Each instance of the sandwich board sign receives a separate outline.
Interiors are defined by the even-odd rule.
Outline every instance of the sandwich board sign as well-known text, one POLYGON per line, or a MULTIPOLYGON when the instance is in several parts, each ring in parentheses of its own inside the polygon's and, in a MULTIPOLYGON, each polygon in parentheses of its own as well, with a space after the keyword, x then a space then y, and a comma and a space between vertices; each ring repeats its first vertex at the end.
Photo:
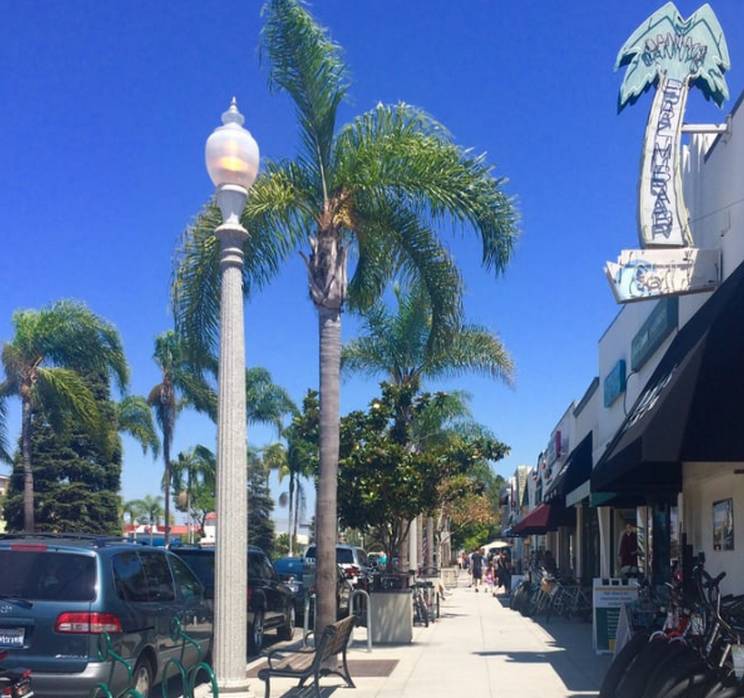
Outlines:
POLYGON ((593 583, 593 646, 596 654, 610 654, 614 652, 621 609, 625 606, 637 600, 639 587, 636 580, 627 580, 616 578, 594 578, 593 583))
POLYGON ((710 291, 720 280, 720 265, 715 251, 695 249, 682 187, 681 137, 684 114, 690 87, 698 87, 706 97, 721 107, 729 95, 724 73, 731 65, 726 41, 713 9, 706 3, 685 20, 672 1, 668 2, 640 25, 621 48, 616 61, 616 68, 627 67, 619 94, 619 110, 633 103, 646 91, 655 86, 655 93, 648 119, 643 143, 638 208, 638 233, 642 250, 624 250, 616 262, 607 262, 605 272, 617 301, 622 303, 663 296, 710 291))

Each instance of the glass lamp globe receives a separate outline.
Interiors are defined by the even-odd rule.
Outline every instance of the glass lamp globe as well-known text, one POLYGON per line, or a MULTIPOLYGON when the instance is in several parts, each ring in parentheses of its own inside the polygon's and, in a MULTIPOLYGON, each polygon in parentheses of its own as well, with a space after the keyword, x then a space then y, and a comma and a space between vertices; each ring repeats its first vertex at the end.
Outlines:
POLYGON ((238 109, 235 98, 233 98, 229 109, 222 114, 222 125, 214 130, 207 140, 205 150, 205 160, 208 173, 215 186, 219 188, 228 185, 237 185, 247 190, 251 187, 257 176, 259 164, 259 147, 249 131, 243 128, 244 118, 238 109))

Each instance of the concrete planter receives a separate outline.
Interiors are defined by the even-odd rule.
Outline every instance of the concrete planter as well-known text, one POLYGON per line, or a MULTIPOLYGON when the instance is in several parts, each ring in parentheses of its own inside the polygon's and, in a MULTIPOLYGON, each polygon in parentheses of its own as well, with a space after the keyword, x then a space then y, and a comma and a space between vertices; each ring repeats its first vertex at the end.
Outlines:
POLYGON ((370 614, 373 644, 403 644, 412 642, 413 626, 413 609, 411 592, 407 590, 370 593, 370 614))

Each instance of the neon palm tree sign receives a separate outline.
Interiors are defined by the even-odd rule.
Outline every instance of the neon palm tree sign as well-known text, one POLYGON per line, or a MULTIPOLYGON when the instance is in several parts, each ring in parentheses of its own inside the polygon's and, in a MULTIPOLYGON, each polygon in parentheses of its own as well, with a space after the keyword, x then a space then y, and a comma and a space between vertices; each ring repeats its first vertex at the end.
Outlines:
MULTIPOLYGON (((681 136, 683 119, 689 90, 693 86, 701 89, 706 98, 721 106, 729 95, 724 73, 730 68, 728 48, 720 25, 710 5, 706 3, 685 20, 672 2, 667 2, 636 29, 619 51, 615 68, 627 67, 620 90, 619 110, 634 102, 654 85, 656 90, 648 120, 642 152, 638 215, 640 243, 645 248, 668 248, 666 253, 654 254, 652 250, 623 252, 617 264, 608 263, 606 271, 619 301, 636 300, 669 293, 692 292, 709 288, 683 288, 678 280, 669 287, 649 285, 645 292, 630 298, 623 297, 629 283, 617 275, 627 271, 627 263, 632 256, 634 268, 641 263, 646 273, 653 273, 654 259, 675 267, 678 279, 700 277, 701 269, 692 268, 702 260, 706 267, 713 257, 706 251, 694 250, 687 209, 684 201, 681 171, 681 136), (676 255, 670 248, 690 248, 685 255, 676 255)), ((710 278, 710 270, 706 268, 701 275, 710 278)))

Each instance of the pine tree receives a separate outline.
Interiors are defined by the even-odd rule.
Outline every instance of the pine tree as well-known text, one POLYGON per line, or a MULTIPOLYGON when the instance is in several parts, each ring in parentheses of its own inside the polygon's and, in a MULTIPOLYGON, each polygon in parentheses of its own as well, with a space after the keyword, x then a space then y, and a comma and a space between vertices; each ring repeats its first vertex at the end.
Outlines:
POLYGON ((268 488, 263 470, 259 465, 249 466, 248 477, 248 537, 249 543, 262 549, 267 555, 271 556, 273 552, 275 530, 272 515, 274 504, 268 488))
MULTIPOLYGON (((121 532, 119 512, 122 449, 119 437, 114 428, 94 438, 73 419, 68 419, 63 429, 55 432, 41 408, 36 408, 32 414, 33 424, 31 449, 34 472, 36 529, 40 531, 61 532, 80 532, 98 534, 116 534, 121 532)), ((10 531, 23 531, 23 469, 19 456, 15 462, 9 490, 5 503, 5 516, 10 531)), ((89 374, 82 376, 94 396, 104 424, 116 425, 115 406, 111 401, 108 379, 100 374, 89 374)))

